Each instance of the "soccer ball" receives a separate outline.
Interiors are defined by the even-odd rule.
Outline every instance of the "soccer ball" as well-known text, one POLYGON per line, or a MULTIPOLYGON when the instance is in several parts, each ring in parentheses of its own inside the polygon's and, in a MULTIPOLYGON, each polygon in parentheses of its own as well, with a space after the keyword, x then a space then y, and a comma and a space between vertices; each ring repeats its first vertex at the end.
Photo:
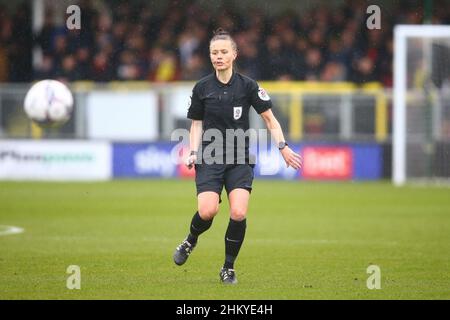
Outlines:
POLYGON ((73 95, 66 85, 56 80, 43 80, 34 84, 27 93, 24 102, 24 110, 29 118, 40 126, 49 127, 55 127, 60 126, 70 119, 73 109, 73 95))

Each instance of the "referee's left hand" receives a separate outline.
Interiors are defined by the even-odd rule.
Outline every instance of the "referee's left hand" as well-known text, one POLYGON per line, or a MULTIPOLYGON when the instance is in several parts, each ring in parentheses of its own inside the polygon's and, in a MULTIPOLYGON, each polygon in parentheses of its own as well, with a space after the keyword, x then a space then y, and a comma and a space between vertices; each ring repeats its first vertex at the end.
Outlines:
POLYGON ((302 157, 287 146, 281 150, 281 153, 286 163, 286 167, 292 166, 291 167, 297 170, 301 168, 302 166, 302 157))

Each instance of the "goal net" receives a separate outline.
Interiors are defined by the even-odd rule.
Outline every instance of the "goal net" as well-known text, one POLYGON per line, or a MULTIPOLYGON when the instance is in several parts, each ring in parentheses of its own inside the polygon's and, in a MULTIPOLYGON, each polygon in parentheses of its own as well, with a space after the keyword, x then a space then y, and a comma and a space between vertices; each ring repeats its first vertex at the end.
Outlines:
POLYGON ((450 180, 450 26, 412 25, 397 25, 394 31, 394 87, 393 96, 394 100, 393 129, 393 181, 395 185, 402 185, 411 180, 434 181, 450 180))

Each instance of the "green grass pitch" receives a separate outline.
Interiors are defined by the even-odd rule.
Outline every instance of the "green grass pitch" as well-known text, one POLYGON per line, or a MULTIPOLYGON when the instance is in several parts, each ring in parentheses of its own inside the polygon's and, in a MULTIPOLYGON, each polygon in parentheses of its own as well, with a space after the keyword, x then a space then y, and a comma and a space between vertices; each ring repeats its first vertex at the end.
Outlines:
POLYGON ((209 231, 201 236, 197 247, 186 264, 180 267, 172 263, 173 250, 187 234, 189 223, 196 207, 195 187, 193 181, 157 180, 138 180, 97 183, 44 183, 0 182, 0 225, 16 226, 26 229, 22 234, 0 235, 0 299, 450 299, 450 188, 410 186, 398 189, 387 183, 309 183, 256 180, 250 204, 246 238, 235 266, 239 282, 237 286, 220 285, 218 274, 224 258, 224 236, 228 219, 228 203, 224 192, 220 211, 209 231), (81 290, 66 289, 68 265, 79 265, 81 270, 81 290), (381 272, 381 289, 369 290, 366 285, 368 265, 379 265, 381 272))

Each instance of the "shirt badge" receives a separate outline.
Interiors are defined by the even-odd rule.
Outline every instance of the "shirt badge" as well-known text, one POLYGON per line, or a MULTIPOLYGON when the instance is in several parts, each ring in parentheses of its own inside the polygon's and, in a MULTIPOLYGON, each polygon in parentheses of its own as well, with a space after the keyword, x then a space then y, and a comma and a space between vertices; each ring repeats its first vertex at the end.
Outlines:
POLYGON ((234 111, 233 114, 234 119, 236 120, 240 119, 240 118, 242 114, 242 106, 238 106, 240 107, 234 107, 233 110, 234 111))
POLYGON ((259 88, 258 91, 258 95, 260 99, 264 101, 268 101, 270 100, 270 96, 267 93, 263 88, 259 88))

